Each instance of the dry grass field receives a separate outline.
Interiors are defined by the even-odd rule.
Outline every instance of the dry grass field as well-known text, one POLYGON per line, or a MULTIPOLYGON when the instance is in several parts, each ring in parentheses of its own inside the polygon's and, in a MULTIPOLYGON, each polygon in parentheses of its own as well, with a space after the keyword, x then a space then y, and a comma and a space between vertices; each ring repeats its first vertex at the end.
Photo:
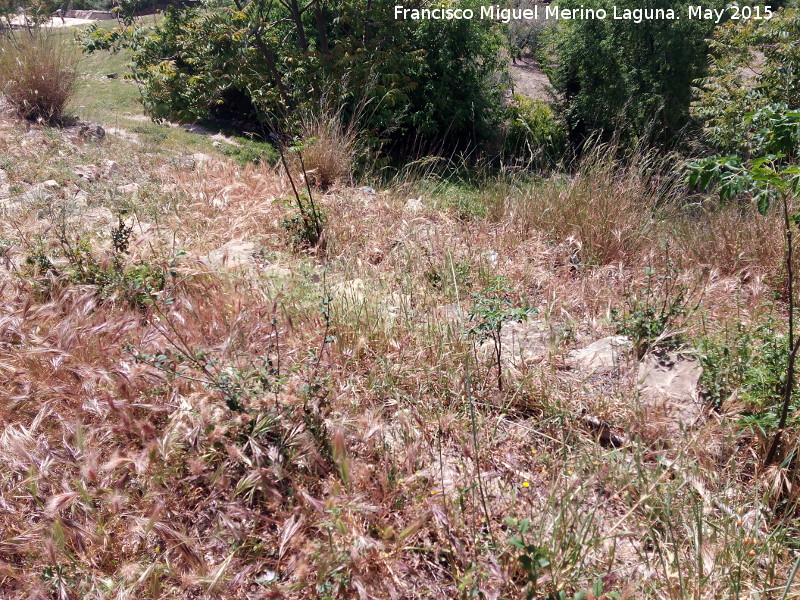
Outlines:
POLYGON ((796 557, 794 474, 786 468, 761 466, 770 423, 771 353, 783 332, 783 242, 779 218, 706 201, 690 202, 669 168, 646 154, 615 164, 602 147, 571 174, 541 179, 502 175, 476 184, 435 176, 435 170, 404 174, 375 190, 341 181, 312 192, 326 220, 322 243, 313 249, 295 245, 283 222, 292 215, 290 183, 282 169, 114 137, 84 139, 77 129, 51 129, 6 118, 0 125, 0 249, 0 598, 783 598, 797 595, 788 583, 796 557), (672 396, 659 403, 642 386, 642 367, 651 355, 703 368, 688 409, 672 396), (582 361, 570 352, 611 335, 627 335, 610 363, 582 361))

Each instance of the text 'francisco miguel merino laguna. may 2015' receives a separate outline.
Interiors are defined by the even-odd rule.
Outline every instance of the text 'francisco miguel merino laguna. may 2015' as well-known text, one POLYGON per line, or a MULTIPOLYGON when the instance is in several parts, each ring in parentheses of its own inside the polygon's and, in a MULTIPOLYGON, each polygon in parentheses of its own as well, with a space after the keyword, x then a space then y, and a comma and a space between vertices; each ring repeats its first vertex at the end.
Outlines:
POLYGON ((603 8, 562 8, 550 5, 535 5, 529 8, 505 8, 498 5, 485 5, 477 9, 452 7, 408 8, 402 5, 394 5, 394 18, 398 20, 466 20, 479 19, 494 20, 506 23, 513 21, 558 20, 603 20, 608 19, 632 21, 636 23, 653 20, 679 20, 683 18, 691 20, 712 20, 719 24, 727 16, 733 20, 763 20, 771 18, 773 12, 771 6, 743 6, 731 5, 721 9, 705 7, 701 5, 690 5, 681 9, 621 8, 613 5, 607 9, 603 8))

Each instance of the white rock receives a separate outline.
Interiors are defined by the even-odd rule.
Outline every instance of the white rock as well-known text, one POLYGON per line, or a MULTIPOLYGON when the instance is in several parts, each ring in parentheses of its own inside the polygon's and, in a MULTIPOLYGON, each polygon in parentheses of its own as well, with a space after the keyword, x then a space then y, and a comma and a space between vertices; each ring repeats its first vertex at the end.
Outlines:
POLYGON ((47 190, 37 187, 33 187, 25 192, 7 199, 3 203, 3 207, 5 211, 12 211, 20 210, 26 206, 39 204, 47 201, 52 198, 52 194, 47 190))
POLYGON ((0 199, 9 197, 10 192, 10 185, 6 171, 0 168, 0 199))
POLYGON ((627 336, 609 336, 596 341, 581 349, 570 352, 567 357, 566 364, 587 377, 596 374, 604 374, 618 371, 625 357, 632 348, 632 341, 627 336))
POLYGON ((696 358, 672 352, 667 354, 650 354, 640 363, 638 377, 638 387, 642 407, 646 411, 649 422, 662 425, 666 433, 677 433, 683 428, 690 427, 696 423, 701 416, 704 407, 699 394, 698 386, 702 371, 702 367, 696 358))
POLYGON ((139 135, 135 133, 128 132, 127 130, 120 128, 109 128, 107 131, 108 134, 127 140, 136 144, 140 143, 139 135))
POLYGON ((483 254, 484 258, 494 267, 498 266, 499 259, 499 253, 493 250, 489 250, 483 254))
POLYGON ((104 226, 117 222, 117 218, 111 210, 103 206, 99 206, 90 209, 82 213, 80 216, 94 226, 104 226))
POLYGON ((241 143, 236 140, 232 138, 228 137, 221 133, 216 133, 212 135, 211 134, 210 139, 214 140, 212 143, 213 146, 218 147, 223 143, 234 146, 241 146, 241 143))
POLYGON ((412 198, 407 200, 404 209, 410 212, 418 212, 424 208, 424 206, 421 198, 412 198))
POLYGON ((109 178, 116 178, 120 173, 120 165, 116 161, 105 159, 103 162, 104 167, 103 172, 104 177, 109 178))
POLYGON ((140 188, 139 184, 135 183, 126 184, 117 186, 117 191, 124 194, 129 194, 133 195, 137 194, 140 188))
POLYGON ((332 288, 332 292, 334 297, 334 301, 342 302, 351 306, 355 304, 359 304, 363 302, 365 298, 365 286, 362 279, 354 279, 335 284, 332 288))
POLYGON ((23 207, 22 203, 12 198, 7 198, 3 199, 0 199, 0 215, 7 215, 21 211, 23 207))
POLYGON ((238 268, 250 266, 254 264, 253 257, 256 247, 255 243, 239 240, 232 240, 208 254, 207 260, 212 266, 231 268, 238 268))
POLYGON ((412 300, 410 295, 397 292, 393 292, 386 300, 386 310, 389 317, 394 318, 398 318, 410 314, 412 307, 412 300))
POLYGON ((90 182, 94 181, 98 178, 99 170, 97 166, 93 164, 87 165, 78 165, 73 168, 73 173, 90 182))
POLYGON ((60 187, 59 183, 55 180, 49 180, 45 181, 39 185, 44 188, 48 188, 53 189, 58 188, 60 187))
POLYGON ((89 196, 87 192, 83 190, 79 190, 74 197, 74 201, 77 206, 87 206, 89 196))
MULTIPOLYGON (((529 319, 522 322, 505 322, 500 330, 501 354, 501 363, 504 371, 513 380, 518 379, 526 368, 545 359, 549 350, 551 338, 550 329, 543 323, 529 319)), ((495 343, 490 336, 478 348, 479 357, 494 363, 497 361, 495 343)), ((471 327, 472 323, 468 321, 466 326, 471 327)))

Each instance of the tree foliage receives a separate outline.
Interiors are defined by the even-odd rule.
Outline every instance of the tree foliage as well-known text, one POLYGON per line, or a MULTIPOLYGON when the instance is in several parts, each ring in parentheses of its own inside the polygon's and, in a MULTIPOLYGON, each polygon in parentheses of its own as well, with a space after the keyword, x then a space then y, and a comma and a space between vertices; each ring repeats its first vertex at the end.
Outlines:
POLYGON ((765 124, 770 129, 770 116, 783 112, 788 108, 800 109, 800 46, 797 42, 800 37, 800 10, 787 8, 776 12, 770 20, 730 21, 716 30, 711 43, 711 58, 708 76, 698 82, 692 107, 692 114, 703 123, 706 140, 719 152, 736 153, 745 156, 757 156, 765 152, 763 145, 765 124))
POLYGON ((561 109, 573 143, 581 141, 590 135, 602 132, 607 138, 616 132, 624 141, 649 136, 655 143, 671 141, 688 122, 692 82, 704 73, 707 48, 705 40, 714 25, 712 21, 685 19, 686 2, 669 0, 620 0, 613 3, 606 0, 565 0, 558 5, 562 8, 604 8, 610 16, 605 19, 580 19, 560 22, 560 28, 553 44, 554 63, 550 70, 551 81, 562 98, 561 109), (673 9, 681 19, 646 19, 639 23, 611 18, 613 5, 620 13, 626 9, 673 9))
MULTIPOLYGON (((304 108, 317 105, 323 99, 376 132, 416 130, 423 138, 480 138, 492 130, 499 118, 502 104, 503 62, 500 55, 502 37, 497 25, 486 21, 396 21, 387 5, 369 0, 312 0, 301 3, 296 0, 205 0, 195 7, 168 9, 158 26, 149 30, 131 26, 109 32, 94 28, 84 39, 88 50, 126 45, 134 49, 133 72, 142 89, 145 108, 151 116, 187 122, 217 116, 237 116, 246 120, 272 115, 291 118, 304 108)), ((422 1, 406 3, 409 9, 422 1)))
POLYGON ((538 169, 546 169, 556 166, 563 156, 565 148, 565 136, 563 126, 556 119, 550 107, 540 100, 534 100, 515 93, 507 109, 507 129, 504 147, 505 160, 538 169))

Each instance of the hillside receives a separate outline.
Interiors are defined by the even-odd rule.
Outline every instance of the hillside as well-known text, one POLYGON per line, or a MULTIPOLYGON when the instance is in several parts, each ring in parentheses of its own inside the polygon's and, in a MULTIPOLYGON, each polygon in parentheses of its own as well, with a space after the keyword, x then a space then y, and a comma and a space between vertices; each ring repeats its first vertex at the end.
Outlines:
POLYGON ((742 424, 752 405, 734 389, 713 404, 699 369, 725 369, 714 344, 767 345, 783 310, 768 287, 780 268, 781 243, 775 216, 756 220, 724 207, 688 213, 656 203, 660 188, 638 167, 614 167, 597 156, 571 178, 490 180, 478 185, 410 177, 382 189, 338 186, 314 196, 327 216, 324 244, 314 251, 294 249, 282 222, 291 212, 289 181, 281 170, 266 164, 241 166, 222 156, 141 145, 141 141, 26 125, 7 117, 2 120, 3 296, 0 335, 0 455, 0 587, 4 598, 458 597, 480 593, 492 598, 535 597, 728 597, 781 592, 793 559, 789 527, 763 501, 794 495, 781 470, 761 471, 751 447, 764 443, 756 428, 742 424), (500 318, 502 385, 498 385, 492 330, 500 318), (648 326, 655 337, 634 335, 648 326))
POLYGON ((551 24, 386 19, 380 2, 230 3, 224 0, 168 8, 154 16, 134 17, 135 3, 123 3, 117 20, 96 28, 76 31, 43 29, 7 30, 0 43, 0 600, 257 599, 781 599, 798 597, 798 424, 796 295, 800 138, 797 38, 800 16, 783 8, 772 21, 733 22, 573 20, 551 24))

